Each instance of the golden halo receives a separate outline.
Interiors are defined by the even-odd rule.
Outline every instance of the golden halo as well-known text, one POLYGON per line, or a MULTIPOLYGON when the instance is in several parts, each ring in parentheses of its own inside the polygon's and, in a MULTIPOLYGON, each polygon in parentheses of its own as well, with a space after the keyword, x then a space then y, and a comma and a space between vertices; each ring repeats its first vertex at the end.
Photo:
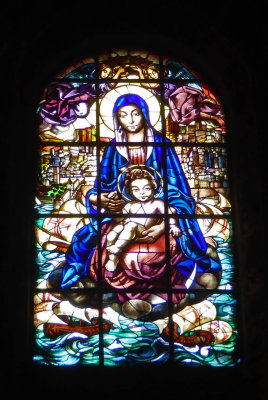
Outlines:
POLYGON ((161 188, 160 190, 155 197, 155 198, 159 197, 163 190, 163 179, 160 173, 154 168, 150 166, 143 164, 138 164, 136 165, 131 165, 126 167, 119 175, 117 179, 117 184, 118 192, 127 200, 132 201, 132 199, 125 195, 123 193, 120 186, 120 179, 123 174, 129 169, 131 169, 143 167, 148 168, 154 171, 159 176, 161 184, 161 188))
POLYGON ((156 97, 152 92, 145 88, 144 88, 137 84, 124 84, 119 84, 116 88, 111 90, 101 99, 100 104, 100 116, 103 123, 110 131, 114 131, 114 127, 113 116, 112 111, 117 98, 123 95, 131 93, 139 95, 145 100, 148 106, 149 110, 150 119, 152 126, 157 130, 161 130, 160 104, 156 97))

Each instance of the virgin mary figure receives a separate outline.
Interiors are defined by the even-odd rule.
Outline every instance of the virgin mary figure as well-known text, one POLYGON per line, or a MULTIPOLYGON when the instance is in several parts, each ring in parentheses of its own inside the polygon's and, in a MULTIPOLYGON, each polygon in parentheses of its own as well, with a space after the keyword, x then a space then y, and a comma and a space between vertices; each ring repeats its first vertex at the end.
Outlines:
MULTIPOLYGON (((60 285, 62 289, 85 286, 88 281, 90 287, 99 280, 98 258, 101 253, 102 276, 101 276, 103 287, 107 293, 110 287, 113 294, 103 294, 104 305, 116 304, 125 315, 131 317, 131 313, 125 305, 134 301, 148 306, 146 313, 136 317, 145 320, 153 320, 167 316, 168 287, 172 286, 172 301, 176 310, 204 299, 205 290, 197 289, 215 289, 219 283, 221 272, 221 266, 215 250, 205 241, 197 221, 193 216, 195 212, 195 202, 191 196, 190 189, 174 147, 155 130, 150 121, 148 105, 143 98, 135 94, 127 94, 119 97, 114 104, 113 115, 115 136, 110 145, 107 145, 102 158, 99 175, 93 188, 89 190, 86 197, 88 213, 92 214, 91 223, 77 231, 66 254, 66 261, 63 269, 55 270, 50 276, 49 281, 52 286, 60 285), (182 233, 180 237, 174 239, 171 234, 167 242, 165 230, 165 221, 163 217, 159 219, 158 223, 143 232, 143 236, 124 248, 119 258, 119 263, 115 271, 108 271, 105 267, 108 257, 106 249, 107 235, 115 223, 114 218, 122 209, 126 202, 131 200, 123 187, 118 192, 120 178, 123 172, 136 165, 141 165, 152 173, 160 186, 159 175, 162 179, 162 189, 158 192, 159 199, 167 201, 169 206, 175 209, 179 227, 182 233), (152 293, 158 293, 157 297, 161 299, 158 305, 153 299, 152 293), (97 239, 101 231, 101 240, 97 239), (188 294, 186 289, 193 289, 188 294), (165 248, 169 241, 169 249, 165 248), (98 192, 100 197, 98 202, 98 192)), ((72 298, 73 304, 83 307, 97 306, 97 298, 86 296, 80 300, 72 298)))

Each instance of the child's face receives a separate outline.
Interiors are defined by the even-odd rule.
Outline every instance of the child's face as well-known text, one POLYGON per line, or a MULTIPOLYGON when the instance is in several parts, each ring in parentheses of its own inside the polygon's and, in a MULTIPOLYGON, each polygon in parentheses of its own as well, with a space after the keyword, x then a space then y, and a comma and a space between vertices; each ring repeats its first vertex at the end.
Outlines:
POLYGON ((157 79, 159 78, 159 74, 157 70, 155 68, 149 67, 147 71, 149 78, 153 79, 157 79))
POLYGON ((144 178, 142 179, 136 179, 131 182, 130 187, 130 191, 133 196, 135 199, 143 202, 148 200, 152 198, 154 194, 154 191, 148 179, 144 178))

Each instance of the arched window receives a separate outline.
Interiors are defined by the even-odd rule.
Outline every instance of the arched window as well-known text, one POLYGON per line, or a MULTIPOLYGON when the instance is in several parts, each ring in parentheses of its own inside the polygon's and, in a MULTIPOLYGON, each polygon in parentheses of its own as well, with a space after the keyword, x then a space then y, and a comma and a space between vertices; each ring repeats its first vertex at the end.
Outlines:
POLYGON ((39 364, 52 365, 130 366, 172 363, 176 365, 213 366, 234 366, 240 361, 237 352, 236 296, 234 289, 234 267, 232 245, 231 203, 226 146, 226 127, 224 111, 216 92, 182 61, 142 51, 115 50, 79 62, 60 72, 46 88, 38 106, 39 163, 35 210, 36 258, 36 277, 34 301, 35 347, 34 361, 39 364))

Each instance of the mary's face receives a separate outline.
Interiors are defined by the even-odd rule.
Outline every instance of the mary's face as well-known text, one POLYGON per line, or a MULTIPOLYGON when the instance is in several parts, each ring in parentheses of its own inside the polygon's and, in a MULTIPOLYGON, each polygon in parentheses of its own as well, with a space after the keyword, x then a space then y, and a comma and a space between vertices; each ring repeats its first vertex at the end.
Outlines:
POLYGON ((118 110, 117 115, 121 126, 128 132, 133 133, 137 133, 141 131, 144 126, 144 118, 142 113, 140 109, 135 105, 127 105, 129 106, 120 107, 118 110))

